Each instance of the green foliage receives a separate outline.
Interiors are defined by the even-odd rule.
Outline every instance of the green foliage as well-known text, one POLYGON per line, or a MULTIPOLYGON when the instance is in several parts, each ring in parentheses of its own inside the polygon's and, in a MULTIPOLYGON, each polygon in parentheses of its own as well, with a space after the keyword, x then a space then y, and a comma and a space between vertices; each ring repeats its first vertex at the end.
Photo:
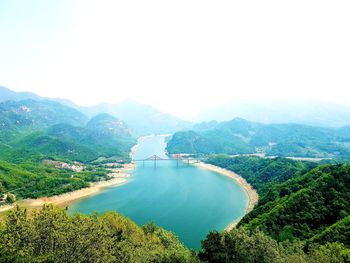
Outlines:
POLYGON ((216 130, 211 132, 207 132, 203 134, 193 131, 189 131, 179 132, 175 133, 170 140, 167 145, 167 150, 171 153, 178 153, 201 154, 224 153, 236 154, 237 153, 255 153, 255 148, 251 146, 246 144, 241 138, 233 136, 227 133, 227 131, 216 130))
POLYGON ((0 183, 0 197, 6 192, 6 188, 3 186, 1 182, 0 183))
POLYGON ((243 229, 234 229, 233 231, 220 233, 216 232, 209 233, 206 240, 202 241, 202 250, 199 254, 200 258, 205 262, 258 262, 282 262, 281 252, 278 243, 261 232, 257 231, 258 232, 251 233, 243 229))
POLYGON ((11 204, 15 202, 16 200, 14 195, 10 193, 8 193, 6 197, 6 201, 11 204))
POLYGON ((257 189, 259 196, 259 201, 255 208, 240 221, 239 226, 252 230, 259 229, 278 241, 293 240, 303 240, 309 246, 315 243, 320 244, 339 241, 349 247, 349 221, 347 217, 350 213, 350 164, 345 164, 316 166, 316 164, 280 158, 270 159, 255 157, 231 157, 223 155, 209 157, 207 162, 233 171, 239 174, 257 189))
POLYGON ((209 233, 206 239, 202 243, 202 249, 199 254, 199 258, 204 262, 217 263, 255 263, 267 262, 265 263, 279 262, 283 263, 290 262, 306 263, 307 262, 314 263, 322 262, 327 263, 332 262, 336 263, 348 262, 349 258, 349 250, 343 244, 337 243, 328 243, 322 246, 315 246, 306 254, 299 243, 279 243, 259 230, 251 232, 241 228, 238 229, 234 229, 229 232, 221 232, 223 233, 213 232, 209 233))
POLYGON ((256 212, 252 213, 242 220, 241 224, 245 224, 245 227, 253 229, 258 227, 276 239, 281 240, 297 238, 303 240, 311 238, 320 233, 328 227, 340 220, 346 215, 350 214, 350 193, 349 189, 350 175, 350 165, 330 165, 317 168, 299 177, 293 178, 283 184, 275 185, 271 191, 277 193, 276 198, 269 198, 267 194, 258 204, 256 212))
POLYGON ((39 133, 33 133, 13 143, 12 144, 15 150, 14 152, 10 152, 9 156, 3 156, 8 160, 13 160, 14 155, 19 151, 23 150, 24 152, 28 149, 30 149, 27 155, 21 158, 25 160, 29 157, 36 156, 40 156, 46 159, 50 158, 60 160, 68 160, 84 162, 88 162, 93 160, 99 157, 99 153, 90 147, 86 145, 80 144, 75 141, 71 141, 60 138, 58 138, 39 133))
POLYGON ((47 165, 28 162, 20 164, 11 164, 0 160, 0 183, 2 186, 4 192, 11 192, 17 196, 17 198, 37 198, 43 196, 49 196, 56 195, 87 187, 89 181, 97 181, 101 179, 105 179, 107 176, 107 171, 101 168, 90 171, 85 171, 74 173, 72 171, 57 169, 47 165))
POLYGON ((320 233, 314 236, 309 240, 307 242, 307 246, 309 246, 309 244, 324 244, 328 242, 335 242, 337 241, 343 243, 345 246, 350 247, 350 215, 330 226, 320 233))
POLYGON ((96 215, 86 216, 78 214, 73 216, 68 216, 66 211, 46 204, 42 209, 30 215, 26 210, 18 208, 10 212, 0 230, 1 237, 0 242, 0 261, 5 262, 101 262, 195 262, 196 258, 189 250, 184 247, 174 235, 162 229, 155 227, 153 232, 147 232, 128 219, 114 212, 106 213, 100 216, 96 215))
POLYGON ((274 184, 284 182, 291 178, 304 173, 317 166, 317 163, 296 161, 284 158, 276 158, 272 159, 268 158, 263 158, 252 156, 246 156, 232 157, 225 155, 212 155, 205 161, 211 164, 229 169, 244 177, 255 189, 257 189, 260 195, 265 194, 274 184))

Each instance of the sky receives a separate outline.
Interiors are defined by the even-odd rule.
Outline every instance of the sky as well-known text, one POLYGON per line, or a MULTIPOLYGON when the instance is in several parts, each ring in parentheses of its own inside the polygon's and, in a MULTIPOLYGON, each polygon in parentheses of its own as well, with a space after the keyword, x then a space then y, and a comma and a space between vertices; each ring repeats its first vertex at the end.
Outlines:
POLYGON ((162 110, 184 118, 190 118, 206 108, 232 101, 301 98, 321 100, 350 105, 350 1, 280 1, 213 1, 201 0, 153 1, 81 0, 0 0, 0 85, 16 91, 32 91, 42 96, 66 98, 78 104, 87 106, 103 102, 116 103, 128 98, 152 105, 162 110))

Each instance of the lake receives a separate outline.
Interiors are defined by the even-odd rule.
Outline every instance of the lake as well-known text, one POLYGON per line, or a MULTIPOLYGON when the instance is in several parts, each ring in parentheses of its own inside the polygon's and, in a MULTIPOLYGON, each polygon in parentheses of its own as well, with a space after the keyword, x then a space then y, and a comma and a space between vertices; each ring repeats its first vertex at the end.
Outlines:
MULTIPOLYGON (((248 203, 248 198, 244 190, 234 180, 214 172, 181 162, 177 165, 177 161, 158 161, 155 168, 153 160, 145 163, 137 162, 137 167, 132 171, 132 175, 126 184, 119 186, 107 188, 98 194, 85 198, 71 205, 69 213, 81 212, 87 214, 97 211, 102 212, 110 210, 114 210, 130 218, 138 224, 142 225, 151 221, 162 227, 175 233, 186 246, 195 249, 200 248, 200 241, 204 239, 210 230, 224 230, 229 223, 242 217, 246 210, 248 203)), ((135 160, 147 158, 155 154, 163 158, 167 158, 165 151, 166 145, 165 136, 150 136, 141 138, 137 149, 133 157, 135 160)))

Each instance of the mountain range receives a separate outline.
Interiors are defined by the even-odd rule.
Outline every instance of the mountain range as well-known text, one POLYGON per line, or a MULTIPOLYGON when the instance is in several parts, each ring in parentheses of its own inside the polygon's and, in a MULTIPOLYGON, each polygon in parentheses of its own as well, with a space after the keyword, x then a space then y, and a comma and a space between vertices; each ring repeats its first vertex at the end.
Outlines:
POLYGON ((108 114, 99 114, 90 119, 77 110, 63 105, 55 101, 39 100, 24 100, 20 101, 8 101, 0 103, 0 142, 10 148, 3 150, 0 155, 7 160, 18 159, 17 153, 21 151, 24 159, 30 156, 39 155, 46 158, 63 159, 86 162, 94 160, 101 156, 110 157, 112 156, 127 157, 130 149, 136 141, 132 136, 130 130, 124 122, 108 114), (24 153, 28 153, 26 157, 24 153))
POLYGON ((333 103, 299 99, 291 99, 287 100, 253 101, 245 100, 237 101, 209 108, 199 114, 195 120, 197 122, 214 120, 221 121, 228 121, 234 118, 242 118, 250 121, 268 124, 275 123, 294 123, 326 127, 340 127, 350 125, 350 107, 333 103))
POLYGON ((185 121, 170 114, 164 113, 149 105, 139 103, 131 99, 126 100, 116 104, 112 104, 104 103, 89 107, 79 106, 68 100, 64 99, 42 97, 33 93, 25 92, 16 92, 0 86, 0 102, 9 101, 9 100, 16 101, 26 100, 29 99, 37 101, 47 100, 57 102, 61 104, 77 110, 84 114, 88 117, 92 117, 99 114, 106 113, 124 121, 130 129, 133 135, 138 136, 153 134, 166 134, 175 132, 180 130, 192 128, 192 123, 185 121))
POLYGON ((302 157, 335 158, 345 158, 350 156, 350 127, 334 128, 318 127, 300 124, 267 124, 252 122, 240 118, 236 118, 230 121, 220 122, 212 121, 195 125, 193 129, 188 131, 181 131, 174 134, 168 143, 167 148, 169 153, 211 154, 215 153, 238 154, 252 154, 256 153, 265 154, 269 156, 302 157))

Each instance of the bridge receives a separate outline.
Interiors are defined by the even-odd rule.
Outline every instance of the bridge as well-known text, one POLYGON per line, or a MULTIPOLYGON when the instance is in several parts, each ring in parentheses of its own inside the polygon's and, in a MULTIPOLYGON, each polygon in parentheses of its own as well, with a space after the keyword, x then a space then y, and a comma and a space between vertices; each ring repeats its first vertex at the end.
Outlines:
POLYGON ((183 156, 179 155, 175 155, 171 158, 164 158, 160 157, 157 155, 153 155, 149 157, 144 159, 133 159, 132 161, 138 162, 142 162, 143 163, 143 167, 145 166, 145 162, 150 162, 150 161, 154 163, 154 167, 157 167, 157 162, 160 161, 176 161, 177 168, 179 166, 179 162, 181 161, 183 162, 187 162, 188 166, 190 163, 197 163, 203 160, 199 158, 184 158, 183 156))

